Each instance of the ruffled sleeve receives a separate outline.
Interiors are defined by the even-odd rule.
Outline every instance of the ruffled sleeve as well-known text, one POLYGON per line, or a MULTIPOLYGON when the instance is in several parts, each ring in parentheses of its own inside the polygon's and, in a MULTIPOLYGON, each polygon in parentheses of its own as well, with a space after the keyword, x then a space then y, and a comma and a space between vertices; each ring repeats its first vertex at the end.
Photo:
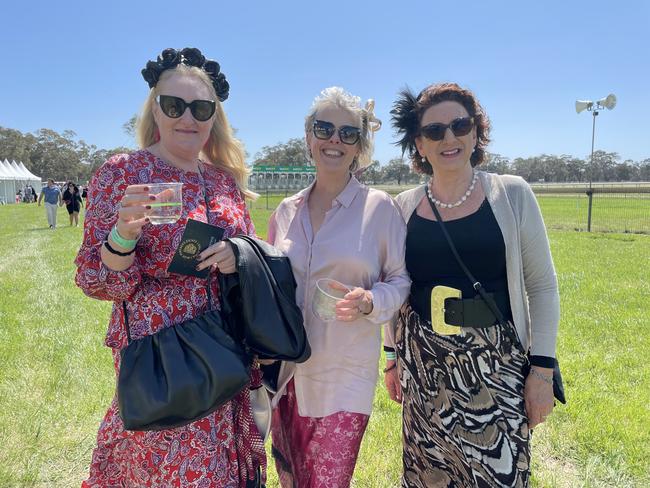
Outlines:
POLYGON ((137 173, 131 170, 131 155, 121 154, 108 159, 97 171, 89 184, 88 195, 88 206, 85 217, 83 242, 75 260, 77 271, 75 281, 86 295, 98 299, 116 301, 123 300, 131 296, 141 281, 142 275, 139 263, 140 250, 136 248, 136 257, 132 265, 124 271, 114 271, 105 266, 101 258, 101 247, 118 219, 118 205, 128 185, 139 183, 137 173))

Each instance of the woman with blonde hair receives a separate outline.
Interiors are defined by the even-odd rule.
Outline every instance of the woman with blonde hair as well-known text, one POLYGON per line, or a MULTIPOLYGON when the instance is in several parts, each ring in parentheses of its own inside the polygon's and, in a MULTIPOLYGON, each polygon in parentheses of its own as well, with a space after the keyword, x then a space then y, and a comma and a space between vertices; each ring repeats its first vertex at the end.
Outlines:
MULTIPOLYGON (((132 153, 116 155, 101 166, 90 183, 83 243, 76 259, 78 284, 88 296, 114 302, 105 342, 112 350, 116 372, 120 371, 120 350, 127 345, 127 326, 133 339, 142 338, 218 307, 218 303, 209 303, 211 297, 218 297, 217 280, 196 277, 171 273, 167 270, 189 218, 224 228, 226 237, 239 234, 254 235, 254 230, 244 198, 255 195, 246 189, 247 174, 241 145, 233 136, 222 106, 229 94, 229 86, 217 62, 206 59, 197 48, 179 50, 167 49, 154 61, 149 61, 141 73, 151 89, 138 122, 138 139, 141 149, 132 153), (153 225, 148 218, 159 196, 151 191, 150 184, 165 182, 182 182, 182 213, 175 223, 153 225)), ((127 431, 119 414, 117 398, 113 400, 101 424, 85 487, 132 486, 258 487, 263 484, 266 462, 263 442, 254 424, 248 390, 244 390, 213 412, 184 426, 161 431, 127 431)), ((202 251, 197 262, 197 270, 210 269, 210 275, 235 272, 235 261, 231 248, 222 241, 202 251)), ((252 367, 251 388, 260 383, 259 369, 252 367)))
POLYGON ((381 343, 381 327, 398 309, 407 296, 410 283, 404 264, 405 224, 396 205, 386 193, 361 185, 353 174, 371 163, 372 149, 372 132, 380 128, 380 121, 374 117, 372 100, 361 108, 360 99, 337 87, 325 89, 316 99, 306 119, 305 134, 309 155, 316 167, 316 179, 312 185, 282 202, 271 217, 268 236, 271 243, 289 257, 297 283, 296 301, 301 308, 312 352, 310 359, 301 364, 283 363, 280 371, 272 423, 273 454, 282 487, 341 488, 350 484, 361 442, 370 416, 378 372, 381 343), (327 314, 320 313, 314 305, 317 283, 326 278, 338 281, 323 291, 343 296, 327 314))

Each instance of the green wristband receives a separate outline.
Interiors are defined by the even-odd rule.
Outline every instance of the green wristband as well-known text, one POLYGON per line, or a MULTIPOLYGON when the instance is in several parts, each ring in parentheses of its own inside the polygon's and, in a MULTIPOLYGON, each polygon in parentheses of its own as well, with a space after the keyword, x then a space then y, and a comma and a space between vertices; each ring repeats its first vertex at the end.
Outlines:
POLYGON ((119 233, 116 226, 114 226, 111 231, 110 236, 113 241, 114 242, 121 247, 127 250, 130 250, 135 248, 139 238, 137 239, 131 240, 123 238, 119 233))

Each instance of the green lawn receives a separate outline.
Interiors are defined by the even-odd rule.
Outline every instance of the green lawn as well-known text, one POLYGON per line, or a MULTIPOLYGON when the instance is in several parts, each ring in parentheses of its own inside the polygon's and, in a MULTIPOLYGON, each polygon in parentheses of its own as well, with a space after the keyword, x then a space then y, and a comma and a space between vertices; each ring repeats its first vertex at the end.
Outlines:
MULTIPOLYGON (((0 487, 77 487, 86 474, 98 426, 112 397, 115 380, 111 357, 103 342, 111 304, 86 298, 74 285, 73 260, 81 238, 81 228, 67 228, 67 213, 60 209, 58 230, 47 229, 44 209, 25 205, 0 206, 0 441, 0 487)), ((550 231, 551 244, 559 276, 562 300, 562 317, 559 350, 570 405, 558 407, 548 422, 534 432, 533 487, 650 487, 650 336, 647 299, 650 295, 650 236, 625 234, 596 234, 550 231)), ((374 410, 356 470, 354 487, 396 487, 400 471, 400 422, 398 405, 390 403, 381 384, 377 390, 374 410)), ((259 234, 264 236, 269 213, 263 200, 256 202, 252 212, 259 234)), ((274 470, 269 468, 269 487, 278 486, 274 470)), ((270 209, 279 201, 271 199, 270 209)))
MULTIPOLYGON (((598 232, 642 233, 650 235, 650 194, 597 194, 593 196, 592 213, 592 231, 598 232)), ((588 211, 588 197, 584 194, 565 194, 561 195, 541 194, 537 196, 547 227, 551 229, 587 231, 588 211)), ((261 198, 253 204, 253 209, 274 209, 284 196, 290 194, 290 191, 278 191, 267 198, 266 193, 262 192, 261 198)), ((394 196, 408 187, 386 186, 381 188, 394 196)))
MULTIPOLYGON (((594 194, 592 208, 592 231, 599 232, 626 232, 650 234, 650 194, 594 194)), ((537 195, 548 228, 576 230, 586 230, 588 218, 588 198, 585 194, 573 195, 537 195)))

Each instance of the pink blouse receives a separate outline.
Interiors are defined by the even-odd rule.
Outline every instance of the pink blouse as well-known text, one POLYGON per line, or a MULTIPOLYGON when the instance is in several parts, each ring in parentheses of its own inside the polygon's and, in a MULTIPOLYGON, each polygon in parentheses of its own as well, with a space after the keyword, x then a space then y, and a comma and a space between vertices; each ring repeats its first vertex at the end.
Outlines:
POLYGON ((370 414, 378 373, 378 362, 381 346, 381 325, 385 324, 401 306, 409 293, 410 281, 404 264, 406 227, 398 207, 386 193, 366 187, 352 177, 346 187, 333 201, 317 234, 313 234, 307 203, 313 185, 284 200, 270 217, 268 241, 290 258, 297 283, 296 300, 303 312, 305 325, 312 350, 312 357, 303 364, 283 363, 281 368, 278 394, 274 397, 274 407, 284 392, 285 385, 293 377, 300 416, 322 417, 341 411, 370 414), (347 285, 361 287, 373 293, 373 309, 371 313, 353 322, 325 322, 314 315, 311 304, 316 281, 322 278, 332 278, 347 285))

